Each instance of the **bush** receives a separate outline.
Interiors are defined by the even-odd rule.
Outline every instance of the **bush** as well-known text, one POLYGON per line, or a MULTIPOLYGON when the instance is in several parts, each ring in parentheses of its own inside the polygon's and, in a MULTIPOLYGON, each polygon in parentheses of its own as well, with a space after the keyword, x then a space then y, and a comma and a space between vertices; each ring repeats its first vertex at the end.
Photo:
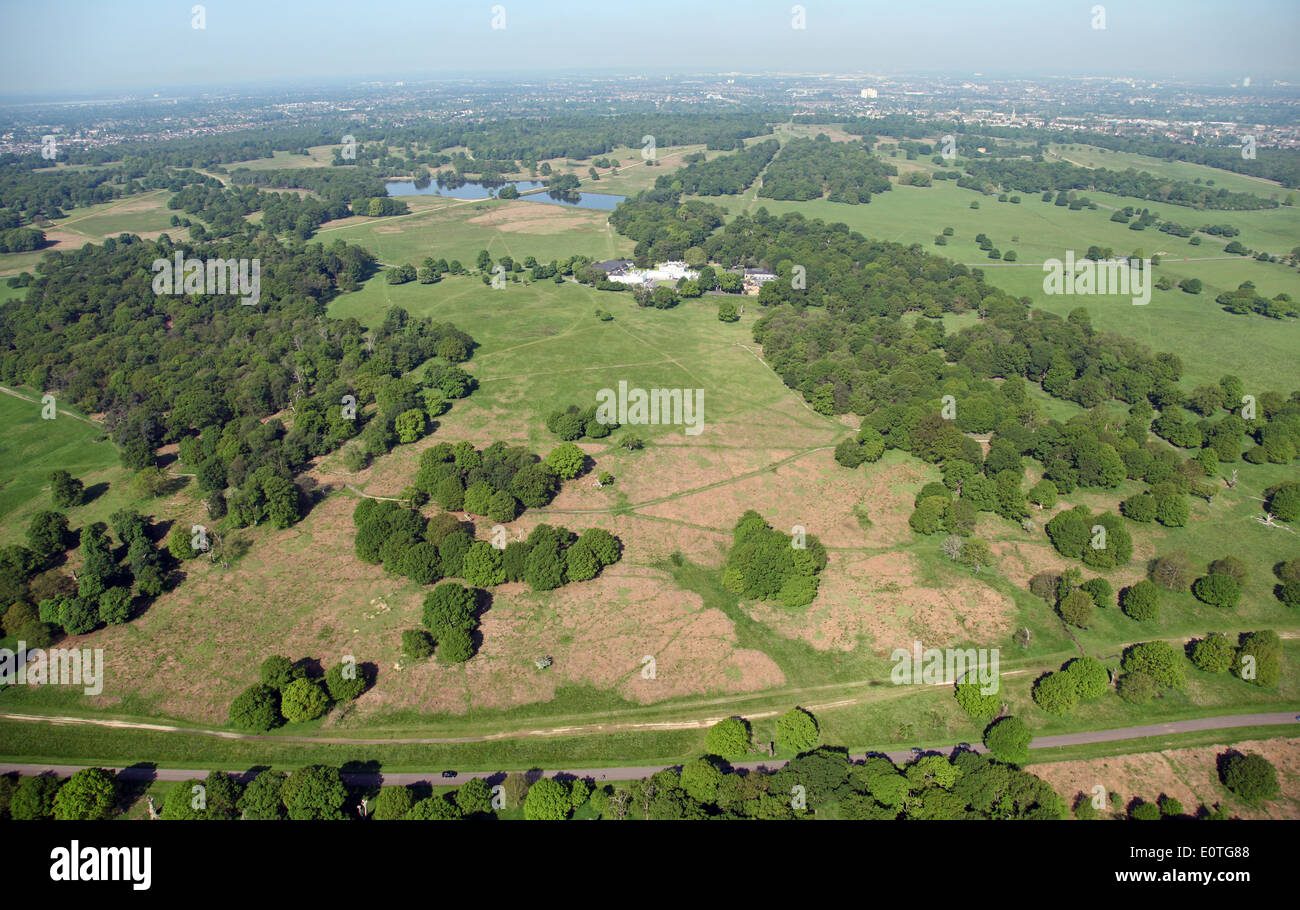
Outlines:
POLYGON ((969 682, 964 680, 957 682, 955 686, 955 698, 961 708, 971 717, 977 719, 992 717, 997 711, 1000 705, 1000 700, 997 693, 986 694, 981 691, 981 683, 974 681, 969 682))
POLYGON ((1095 608, 1094 600, 1086 591, 1077 590, 1072 592, 1062 599, 1058 607, 1061 616, 1066 622, 1079 628, 1086 628, 1091 618, 1095 608))
POLYGON ((1062 671, 1046 674, 1037 680, 1032 691, 1032 698, 1039 707, 1048 712, 1060 716, 1068 714, 1077 705, 1078 697, 1075 681, 1072 676, 1062 671))
POLYGON ((1205 603, 1222 608, 1234 608, 1240 600, 1241 590, 1237 580, 1230 576, 1221 574, 1211 574, 1198 579, 1193 583, 1192 592, 1195 597, 1205 603))
POLYGON ((818 725, 813 715, 800 707, 795 707, 788 711, 778 719, 776 726, 776 742, 782 749, 798 753, 806 752, 816 746, 820 737, 818 725))
POLYGON ((984 733, 984 744, 997 758, 1012 764, 1023 765, 1028 761, 1030 743, 1033 737, 1024 722, 1012 715, 1000 719, 989 726, 984 733))
POLYGON ((1131 586, 1124 589, 1121 593, 1120 600, 1121 608, 1125 614, 1136 621, 1145 622, 1151 622, 1157 620, 1159 615, 1159 590, 1153 582, 1146 580, 1142 580, 1131 586))
POLYGON ((402 632, 401 640, 402 654, 415 660, 421 660, 426 658, 434 652, 434 642, 428 632, 422 629, 407 629, 402 632))
POLYGON ((1110 680, 1108 672, 1100 660, 1089 656, 1084 656, 1070 661, 1061 672, 1071 678, 1079 699, 1087 700, 1099 697, 1106 692, 1110 680))
POLYGON ((1209 563, 1209 574, 1218 574, 1230 576, 1240 584, 1244 584, 1248 573, 1247 565, 1240 559, 1234 556, 1227 556, 1209 563))
POLYGON ((731 760, 740 759, 749 754, 751 733, 749 723, 742 718, 733 716, 721 720, 711 727, 706 735, 705 748, 707 753, 731 760))
POLYGON ((467 661, 473 656, 474 652, 472 637, 469 631, 459 628, 452 628, 438 637, 438 658, 447 663, 459 663, 467 661))
POLYGON ((1225 636, 1218 634, 1211 634, 1193 644, 1191 659, 1194 665, 1203 672, 1224 673, 1230 669, 1236 656, 1236 649, 1225 636))
POLYGON ((1120 697, 1127 702, 1134 704, 1143 704, 1152 700, 1159 693, 1159 687, 1150 673, 1138 671, 1122 675, 1118 682, 1117 690, 1120 697))
POLYGON ((1098 577, 1087 580, 1081 584, 1079 590, 1086 592, 1091 596, 1095 605, 1099 608, 1106 608, 1114 603, 1114 592, 1109 582, 1105 579, 1098 577))
POLYGON ((276 690, 267 685, 255 684, 235 698, 229 709, 229 723, 233 726, 263 732, 268 731, 282 722, 279 707, 280 696, 276 690))
POLYGON ((331 699, 337 702, 351 701, 360 696, 366 690, 367 682, 363 669, 352 662, 341 662, 328 669, 325 678, 325 685, 331 699))
POLYGON ((281 693, 281 712, 288 722, 300 722, 313 720, 324 714, 328 706, 328 697, 317 681, 305 678, 295 680, 286 686, 281 693))
POLYGON ((1222 762, 1222 781, 1231 791, 1248 804, 1253 806, 1276 797, 1280 791, 1275 768, 1267 759, 1255 753, 1244 754, 1232 752, 1222 762))

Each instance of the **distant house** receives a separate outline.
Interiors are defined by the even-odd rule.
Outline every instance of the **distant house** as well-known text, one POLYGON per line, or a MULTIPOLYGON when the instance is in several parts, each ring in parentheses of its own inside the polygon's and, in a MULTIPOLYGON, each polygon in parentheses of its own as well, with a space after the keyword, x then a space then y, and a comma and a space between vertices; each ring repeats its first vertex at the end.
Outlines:
POLYGON ((775 280, 778 276, 774 273, 764 269, 748 268, 743 270, 743 284, 745 293, 750 296, 755 296, 760 292, 762 285, 769 281, 775 280))
POLYGON ((592 263, 590 267, 605 272, 609 279, 617 275, 622 276, 629 267, 633 265, 633 260, 610 260, 592 263))
POLYGON ((657 282, 667 282, 674 283, 684 278, 692 281, 699 276, 698 272, 687 267, 686 263, 682 261, 668 261, 657 264, 653 269, 639 269, 625 268, 619 274, 609 273, 609 280, 627 284, 653 284, 657 282))

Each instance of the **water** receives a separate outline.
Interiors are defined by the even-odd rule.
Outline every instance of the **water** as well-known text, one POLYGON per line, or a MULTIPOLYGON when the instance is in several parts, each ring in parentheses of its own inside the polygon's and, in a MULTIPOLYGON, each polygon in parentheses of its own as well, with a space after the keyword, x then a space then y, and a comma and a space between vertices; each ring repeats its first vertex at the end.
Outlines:
MULTIPOLYGON (((456 187, 441 186, 435 181, 419 189, 414 181, 386 181, 386 188, 390 196, 432 195, 465 200, 476 200, 492 198, 496 195, 496 187, 490 188, 476 181, 468 181, 456 187)), ((512 182, 522 193, 528 190, 543 188, 543 182, 525 180, 512 182)))
MULTIPOLYGON (((559 198, 544 190, 544 185, 541 181, 521 180, 512 182, 522 195, 519 200, 607 211, 611 211, 628 197, 621 195, 580 192, 559 198), (541 189, 541 192, 528 192, 541 189)), ((395 180, 386 182, 386 188, 390 196, 432 195, 465 200, 478 200, 494 198, 498 188, 485 186, 478 181, 468 181, 456 187, 441 186, 435 181, 423 187, 417 187, 414 181, 395 180)))

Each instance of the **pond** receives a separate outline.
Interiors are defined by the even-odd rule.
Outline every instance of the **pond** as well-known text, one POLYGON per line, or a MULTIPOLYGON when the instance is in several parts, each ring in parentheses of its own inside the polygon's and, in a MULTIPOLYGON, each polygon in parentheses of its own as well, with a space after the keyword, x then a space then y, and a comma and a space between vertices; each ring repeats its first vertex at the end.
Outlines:
MULTIPOLYGON (((544 185, 541 181, 521 180, 511 182, 521 194, 519 200, 572 207, 611 211, 628 197, 622 195, 580 192, 561 195, 553 194, 544 190, 544 185)), ((478 200, 494 198, 498 188, 486 186, 476 181, 467 181, 457 186, 439 185, 436 181, 420 186, 409 180, 394 180, 385 182, 389 196, 431 195, 466 200, 478 200)))

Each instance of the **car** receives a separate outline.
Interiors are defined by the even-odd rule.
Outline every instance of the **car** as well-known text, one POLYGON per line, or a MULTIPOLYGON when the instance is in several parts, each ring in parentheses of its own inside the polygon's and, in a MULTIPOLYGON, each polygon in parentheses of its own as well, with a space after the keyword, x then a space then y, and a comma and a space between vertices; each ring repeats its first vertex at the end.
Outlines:
POLYGON ((454 778, 458 776, 458 772, 451 770, 445 770, 440 774, 444 778, 454 778))

